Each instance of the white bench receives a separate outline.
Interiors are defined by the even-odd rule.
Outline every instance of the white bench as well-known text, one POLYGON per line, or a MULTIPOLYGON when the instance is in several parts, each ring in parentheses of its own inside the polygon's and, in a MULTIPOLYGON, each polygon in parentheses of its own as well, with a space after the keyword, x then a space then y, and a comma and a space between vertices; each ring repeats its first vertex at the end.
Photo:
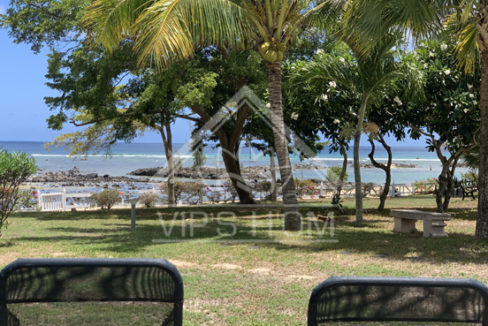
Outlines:
POLYGON ((416 231, 415 224, 417 220, 423 220, 423 233, 424 237, 437 237, 448 236, 444 231, 444 227, 447 225, 444 221, 450 220, 450 214, 444 213, 429 212, 417 210, 412 210, 396 209, 391 211, 390 215, 394 218, 394 232, 407 233, 412 233, 416 231))

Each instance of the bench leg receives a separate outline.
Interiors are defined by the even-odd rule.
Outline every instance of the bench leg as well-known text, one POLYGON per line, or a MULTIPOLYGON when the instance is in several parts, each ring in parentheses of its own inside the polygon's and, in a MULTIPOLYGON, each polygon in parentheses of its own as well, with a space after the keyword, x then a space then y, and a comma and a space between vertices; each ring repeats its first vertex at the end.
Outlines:
POLYGON ((415 227, 415 224, 416 220, 399 218, 400 217, 394 217, 394 232, 407 233, 413 233, 417 231, 415 227))
POLYGON ((428 219, 425 219, 423 222, 423 236, 425 237, 429 237, 433 234, 432 225, 432 220, 428 219))
POLYGON ((443 237, 447 236, 447 233, 445 233, 444 228, 447 224, 443 222, 445 221, 439 220, 424 220, 423 225, 424 226, 423 231, 423 236, 426 237, 443 237))

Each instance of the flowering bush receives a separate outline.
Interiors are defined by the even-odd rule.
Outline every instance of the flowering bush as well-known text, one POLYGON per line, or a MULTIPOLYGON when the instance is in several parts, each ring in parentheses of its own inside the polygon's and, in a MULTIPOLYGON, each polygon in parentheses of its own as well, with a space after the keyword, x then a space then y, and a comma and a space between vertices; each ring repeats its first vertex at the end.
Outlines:
POLYGON ((314 195, 315 193, 315 183, 311 180, 310 179, 306 180, 297 179, 295 182, 297 194, 301 199, 305 195, 314 195))

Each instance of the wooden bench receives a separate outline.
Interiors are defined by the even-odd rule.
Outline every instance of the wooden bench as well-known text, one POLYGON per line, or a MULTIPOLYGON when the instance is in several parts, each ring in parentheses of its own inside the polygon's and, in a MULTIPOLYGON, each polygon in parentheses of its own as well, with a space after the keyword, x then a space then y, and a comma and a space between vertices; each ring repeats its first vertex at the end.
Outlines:
POLYGON ((444 227, 447 225, 444 221, 450 220, 450 214, 444 213, 429 212, 417 210, 412 210, 396 209, 391 211, 391 215, 394 219, 394 232, 407 233, 411 233, 416 232, 415 224, 417 220, 423 220, 423 233, 424 237, 437 237, 448 236, 444 231, 444 227))

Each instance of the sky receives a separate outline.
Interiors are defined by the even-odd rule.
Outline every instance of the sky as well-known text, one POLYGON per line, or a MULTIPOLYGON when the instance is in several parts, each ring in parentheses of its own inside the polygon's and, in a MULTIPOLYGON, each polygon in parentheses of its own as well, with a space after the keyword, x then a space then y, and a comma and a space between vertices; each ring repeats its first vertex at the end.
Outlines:
MULTIPOLYGON (((47 81, 45 77, 47 66, 46 49, 35 55, 27 44, 15 44, 5 29, 0 29, 0 141, 51 141, 62 133, 73 132, 77 128, 68 124, 61 132, 48 129, 46 120, 51 113, 44 101, 44 96, 54 96, 58 94, 45 85, 47 81)), ((184 143, 190 137, 191 125, 187 120, 177 120, 173 127, 174 143, 184 143)), ((143 136, 137 138, 132 142, 162 142, 159 134, 147 131, 143 136)), ((394 139, 390 139, 392 146, 424 146, 425 142, 408 139, 398 144, 394 139)), ((5 13, 5 9, 8 8, 8 0, 0 0, 0 13, 5 13)))

